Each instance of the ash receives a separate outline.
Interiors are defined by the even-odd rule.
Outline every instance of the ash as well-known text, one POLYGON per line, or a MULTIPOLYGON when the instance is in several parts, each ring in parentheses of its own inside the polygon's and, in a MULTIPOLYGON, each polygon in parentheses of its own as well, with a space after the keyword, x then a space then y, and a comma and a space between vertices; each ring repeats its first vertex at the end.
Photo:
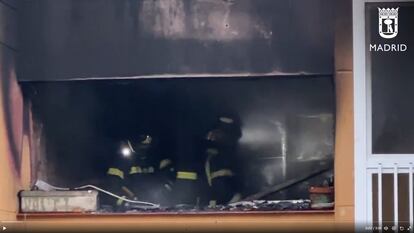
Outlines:
POLYGON ((209 206, 207 207, 203 207, 188 205, 178 205, 170 207, 156 207, 134 206, 130 206, 126 213, 138 213, 145 212, 143 213, 154 212, 181 213, 192 213, 215 212, 232 212, 265 211, 291 211, 306 210, 310 210, 310 200, 256 200, 254 201, 246 201, 238 202, 226 205, 218 205, 214 207, 209 206))

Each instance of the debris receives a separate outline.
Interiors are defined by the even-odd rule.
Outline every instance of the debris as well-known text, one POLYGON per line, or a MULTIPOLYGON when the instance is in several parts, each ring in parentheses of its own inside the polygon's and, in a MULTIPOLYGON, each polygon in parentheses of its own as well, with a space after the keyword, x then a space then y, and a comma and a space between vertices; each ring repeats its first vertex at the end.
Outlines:
POLYGON ((32 212, 92 212, 97 211, 98 207, 98 192, 93 190, 89 190, 85 191, 24 191, 20 192, 20 206, 21 212, 27 213, 32 212))
POLYGON ((262 211, 286 211, 311 210, 311 204, 310 200, 257 200, 255 201, 243 201, 226 205, 218 205, 214 207, 207 207, 201 208, 197 206, 187 205, 178 205, 171 207, 147 208, 135 208, 132 206, 130 206, 131 210, 127 211, 128 213, 141 212, 165 212, 184 213, 211 212, 227 212, 262 211))
POLYGON ((310 209, 310 200, 255 200, 253 201, 244 201, 230 204, 227 206, 231 209, 229 210, 238 211, 273 211, 296 210, 306 210, 310 209))
POLYGON ((86 185, 82 186, 74 188, 76 190, 91 188, 106 194, 111 196, 129 203, 133 203, 138 205, 140 206, 144 206, 144 205, 153 207, 157 208, 161 207, 159 206, 161 205, 148 202, 139 201, 135 200, 131 200, 117 195, 106 190, 105 190, 93 185, 86 185))
MULTIPOLYGON (((85 186, 76 187, 71 190, 93 189, 111 196, 115 198, 120 199, 126 202, 131 203, 132 203, 143 206, 150 206, 154 207, 159 208, 160 205, 152 203, 134 200, 132 200, 122 197, 103 189, 93 185, 83 185, 85 186)), ((41 180, 37 180, 35 184, 33 189, 36 190, 36 189, 44 191, 68 191, 72 189, 68 188, 62 188, 51 185, 46 182, 41 180)))
POLYGON ((61 191, 65 190, 69 190, 69 188, 63 188, 54 186, 49 184, 42 180, 37 180, 35 184, 34 185, 35 189, 41 190, 44 191, 48 191, 61 190, 61 191))

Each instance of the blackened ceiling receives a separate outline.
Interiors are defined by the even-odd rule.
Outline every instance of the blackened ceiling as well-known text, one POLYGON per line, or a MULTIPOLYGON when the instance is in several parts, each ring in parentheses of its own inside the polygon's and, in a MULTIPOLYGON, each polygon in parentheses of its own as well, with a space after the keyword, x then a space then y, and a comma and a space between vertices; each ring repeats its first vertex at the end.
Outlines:
POLYGON ((169 74, 178 75, 189 75, 200 74, 205 76, 229 74, 296 74, 331 74, 333 69, 333 1, 323 0, 152 0, 23 0, 19 9, 20 19, 20 54, 18 75, 19 81, 60 80, 95 78, 106 78, 169 74))

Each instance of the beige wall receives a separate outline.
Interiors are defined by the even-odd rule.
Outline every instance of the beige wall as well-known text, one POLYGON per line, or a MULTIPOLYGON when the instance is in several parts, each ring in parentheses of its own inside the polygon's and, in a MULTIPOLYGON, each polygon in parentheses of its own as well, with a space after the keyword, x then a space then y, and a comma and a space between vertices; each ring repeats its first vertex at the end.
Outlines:
POLYGON ((354 218, 354 131, 354 127, 353 123, 354 119, 353 94, 353 65, 352 22, 352 1, 346 0, 337 0, 336 12, 335 55, 335 74, 336 100, 336 127, 335 160, 335 220, 342 223, 353 222, 354 218))
POLYGON ((80 231, 95 230, 99 232, 118 232, 122 231, 137 232, 239 232, 333 232, 335 228, 333 216, 331 213, 320 213, 296 214, 283 213, 279 214, 250 214, 236 215, 232 214, 204 215, 145 215, 94 216, 82 217, 74 217, 70 218, 54 217, 27 221, 25 227, 29 227, 32 231, 47 232, 57 232, 56 229, 67 229, 71 231, 80 231))
POLYGON ((0 191, 0 220, 14 220, 18 209, 17 192, 22 188, 28 186, 30 169, 28 169, 29 161, 28 140, 23 140, 23 104, 21 92, 16 80, 16 59, 18 48, 17 39, 17 11, 15 1, 9 0, 0 0, 0 191))

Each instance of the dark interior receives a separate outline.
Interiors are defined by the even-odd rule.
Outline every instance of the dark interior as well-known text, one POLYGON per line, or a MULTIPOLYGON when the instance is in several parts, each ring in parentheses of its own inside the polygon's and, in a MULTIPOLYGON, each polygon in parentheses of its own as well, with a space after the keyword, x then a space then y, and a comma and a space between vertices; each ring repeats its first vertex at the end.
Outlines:
MULTIPOLYGON (((307 209, 311 209, 309 187, 317 186, 325 188, 322 204, 333 209, 333 168, 335 101, 333 77, 334 65, 334 43, 335 13, 332 1, 326 0, 305 1, 301 0, 280 1, 270 0, 197 0, 192 1, 178 0, 101 0, 97 1, 53 0, 24 0, 19 11, 19 21, 24 22, 19 29, 19 49, 17 77, 25 92, 25 99, 31 107, 34 119, 35 152, 37 156, 34 163, 35 179, 41 179, 57 186, 74 187, 86 184, 105 186, 110 166, 120 159, 119 155, 127 141, 144 133, 154 137, 153 156, 165 156, 172 159, 177 174, 172 179, 172 193, 164 198, 147 201, 174 206, 186 203, 184 196, 192 196, 192 206, 205 206, 218 192, 240 194, 243 200, 306 200, 307 209), (234 137, 218 160, 230 168, 222 174, 232 181, 213 191, 208 172, 208 153, 215 153, 206 141, 210 132, 216 130, 218 119, 231 116, 233 134, 225 131, 224 137, 234 137), (194 187, 182 187, 180 183, 190 179, 197 180, 194 187), (226 192, 231 188, 237 188, 237 192, 226 192)), ((116 172, 119 177, 129 171, 116 172)), ((267 206, 268 210, 274 210, 275 206, 267 206)), ((189 210, 179 205, 178 210, 189 210)), ((286 209, 280 205, 275 209, 286 209)), ((130 186, 138 189, 139 184, 130 186)))
POLYGON ((333 81, 332 76, 287 76, 285 77, 265 77, 243 78, 239 77, 213 78, 157 78, 149 79, 41 82, 24 82, 22 85, 26 98, 30 102, 37 129, 41 129, 40 137, 45 154, 37 164, 38 176, 57 186, 68 187, 75 187, 87 184, 99 185, 105 178, 106 170, 115 157, 120 142, 141 132, 148 132, 158 139, 157 153, 170 156, 177 165, 191 161, 195 163, 203 163, 203 156, 199 154, 201 142, 218 117, 224 114, 230 114, 240 121, 242 135, 238 142, 236 160, 231 162, 237 165, 238 183, 240 183, 243 197, 249 196, 262 190, 325 167, 331 168, 326 171, 300 181, 278 192, 272 193, 266 199, 291 200, 309 198, 308 186, 321 184, 333 174, 333 155, 335 104, 333 81), (48 166, 38 166, 44 162, 48 166))

